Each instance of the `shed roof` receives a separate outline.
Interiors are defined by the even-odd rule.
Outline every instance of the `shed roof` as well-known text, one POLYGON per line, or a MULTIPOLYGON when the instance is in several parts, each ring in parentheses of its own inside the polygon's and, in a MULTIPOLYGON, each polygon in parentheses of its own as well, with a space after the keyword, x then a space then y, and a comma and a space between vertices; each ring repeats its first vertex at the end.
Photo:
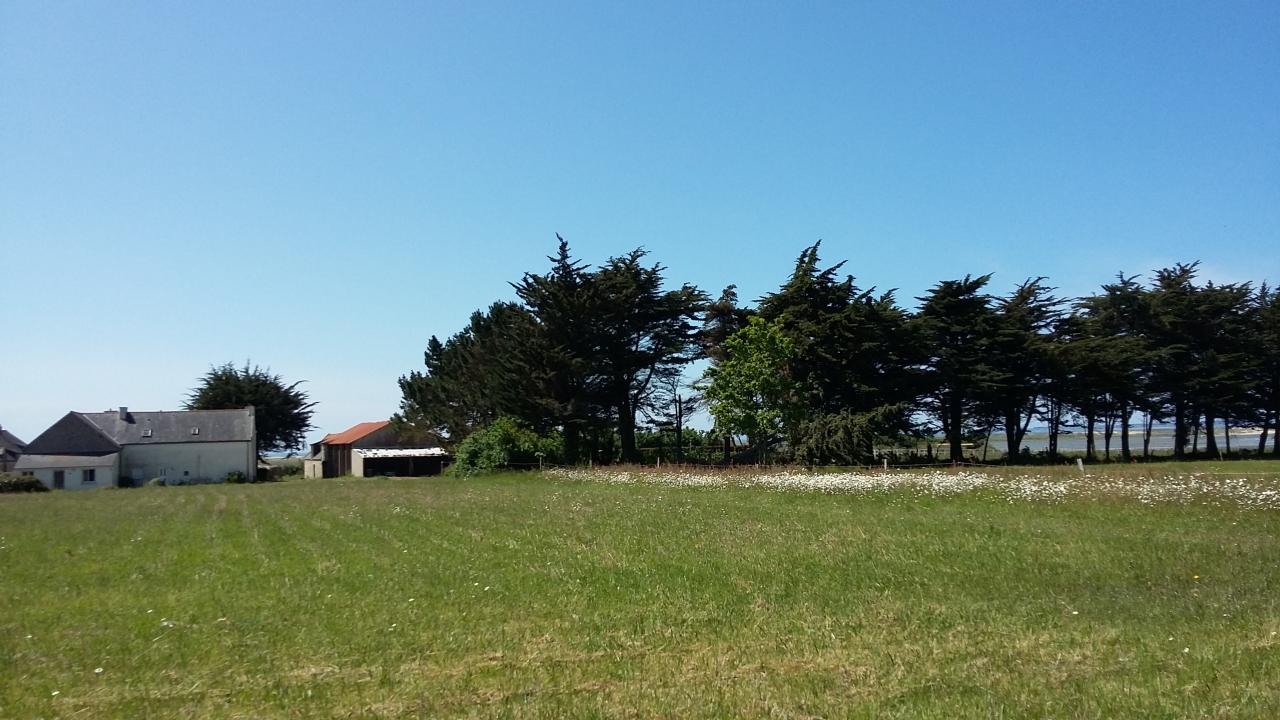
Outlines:
POLYGON ((26 454, 20 457, 14 467, 18 470, 83 468, 111 467, 115 465, 119 453, 109 453, 98 455, 46 455, 26 454))
POLYGON ((343 432, 326 436, 321 440, 321 444, 342 445, 351 444, 356 442, 370 434, 388 426, 391 421, 384 420, 360 423, 343 432))
POLYGON ((448 457, 449 453, 441 447, 430 447, 428 448, 377 448, 357 449, 353 450, 357 455, 367 458, 410 458, 433 457, 448 457))

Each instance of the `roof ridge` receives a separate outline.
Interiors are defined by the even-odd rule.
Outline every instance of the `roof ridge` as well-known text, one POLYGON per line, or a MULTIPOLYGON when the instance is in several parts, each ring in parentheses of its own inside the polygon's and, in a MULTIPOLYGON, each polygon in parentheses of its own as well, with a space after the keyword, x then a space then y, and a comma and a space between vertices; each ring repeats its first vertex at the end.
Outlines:
MULTIPOLYGON (((136 410, 131 408, 127 411, 131 414, 137 413, 148 414, 174 414, 196 412, 242 412, 256 406, 249 405, 239 408, 198 409, 178 410, 136 410)), ((80 415, 91 415, 114 414, 119 413, 117 409, 100 411, 70 411, 80 415)))

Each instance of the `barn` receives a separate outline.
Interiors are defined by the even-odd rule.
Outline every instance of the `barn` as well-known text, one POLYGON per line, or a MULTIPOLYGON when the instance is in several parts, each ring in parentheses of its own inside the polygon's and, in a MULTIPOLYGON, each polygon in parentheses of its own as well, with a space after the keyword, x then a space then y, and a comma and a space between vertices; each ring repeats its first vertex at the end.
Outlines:
POLYGON ((313 445, 311 454, 304 462, 304 474, 310 478, 396 476, 426 476, 441 474, 452 458, 443 448, 432 446, 409 447, 400 443, 396 433, 389 421, 372 421, 358 424, 340 433, 329 434, 313 445))

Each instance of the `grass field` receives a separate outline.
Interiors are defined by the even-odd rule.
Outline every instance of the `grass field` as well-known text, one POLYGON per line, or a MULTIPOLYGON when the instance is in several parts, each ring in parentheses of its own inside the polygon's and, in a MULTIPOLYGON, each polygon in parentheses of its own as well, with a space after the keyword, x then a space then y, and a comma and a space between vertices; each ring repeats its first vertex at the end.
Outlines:
MULTIPOLYGON (((1156 481, 1119 471, 1103 479, 1048 475, 1055 483, 1099 483, 1096 490, 1036 499, 982 484, 933 493, 926 482, 857 492, 810 492, 742 486, 742 478, 713 487, 683 487, 657 475, 583 481, 575 475, 514 475, 467 479, 338 480, 0 496, 0 717, 928 717, 1280 717, 1280 512, 1264 502, 1212 501, 1213 484, 1175 498, 1111 493, 1118 484, 1156 481)), ((1280 487, 1276 464, 1231 463, 1226 469, 1246 476, 1261 495, 1280 487)), ((1214 468, 1177 466, 1176 472, 1212 472, 1214 468)))

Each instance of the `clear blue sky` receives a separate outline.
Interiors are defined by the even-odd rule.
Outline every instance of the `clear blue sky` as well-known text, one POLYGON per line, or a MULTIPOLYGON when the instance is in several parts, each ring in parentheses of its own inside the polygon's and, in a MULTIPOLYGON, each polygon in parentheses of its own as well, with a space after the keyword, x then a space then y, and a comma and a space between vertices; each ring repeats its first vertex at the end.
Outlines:
POLYGON ((0 364, 0 423, 29 440, 68 409, 174 409, 209 364, 250 359, 308 384, 321 433, 388 416, 398 408, 397 376, 419 366, 426 338, 459 330, 472 310, 511 295, 507 282, 544 267, 560 231, 589 262, 644 245, 677 282, 690 281, 714 293, 732 281, 751 300, 781 283, 801 248, 821 237, 826 259, 845 259, 862 286, 899 287, 906 301, 940 279, 994 271, 1001 292, 1027 276, 1047 275, 1068 294, 1086 293, 1121 270, 1140 273, 1175 261, 1202 259, 1208 278, 1280 281, 1280 3, 710 3, 246 3, 24 2, 0 2, 0 260, 5 349, 0 364))

